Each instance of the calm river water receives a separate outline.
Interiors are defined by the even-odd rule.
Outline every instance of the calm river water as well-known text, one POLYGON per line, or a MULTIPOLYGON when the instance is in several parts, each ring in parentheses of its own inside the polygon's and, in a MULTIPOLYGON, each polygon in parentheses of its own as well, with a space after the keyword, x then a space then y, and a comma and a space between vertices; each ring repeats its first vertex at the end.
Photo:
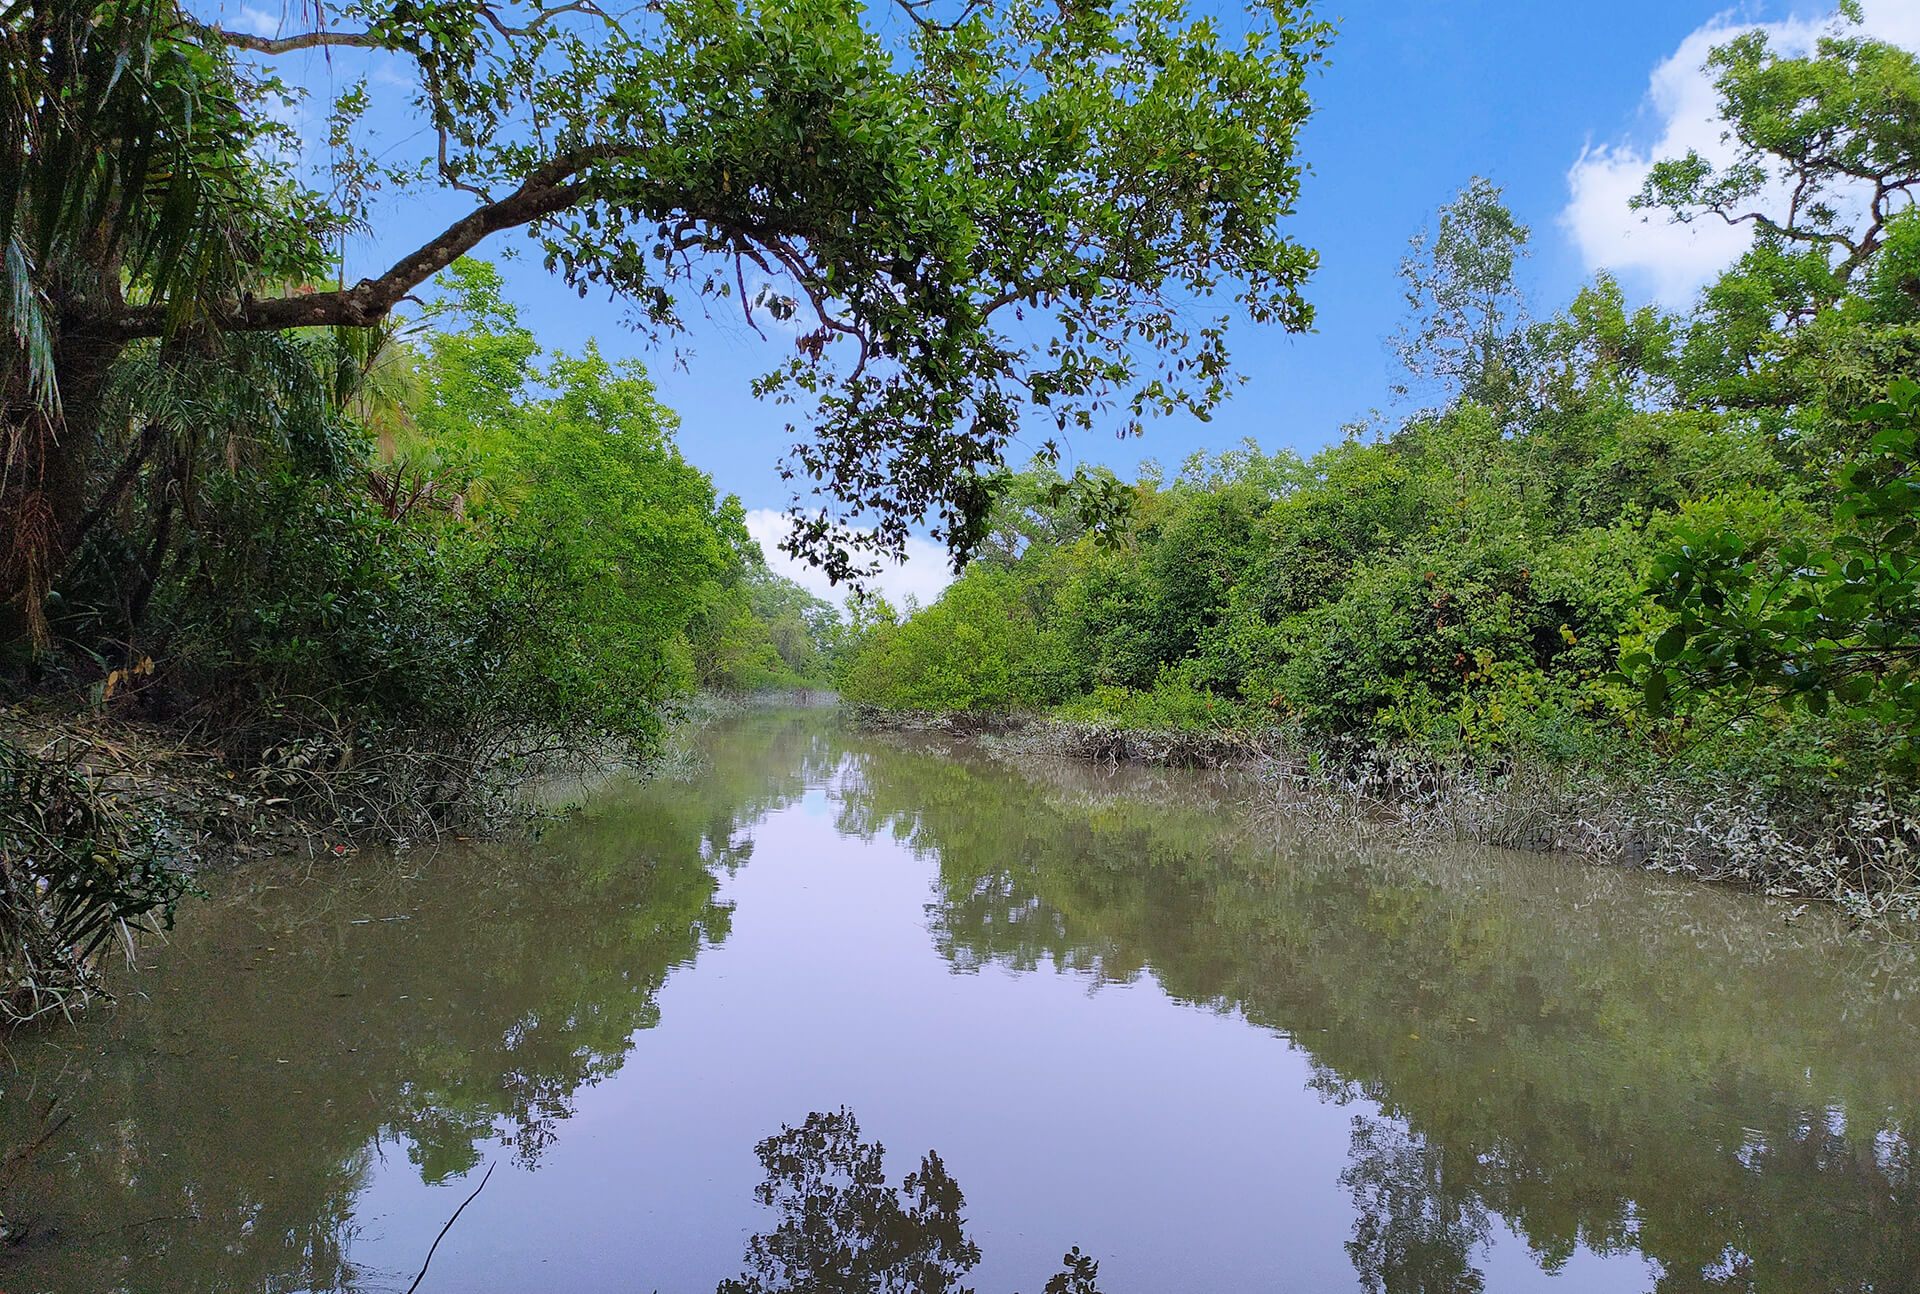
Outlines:
POLYGON ((214 882, 106 1011, 8 1043, 0 1146, 34 1141, 49 1097, 70 1117, 27 1164, 3 1168, 5 1214, 30 1237, 0 1254, 0 1291, 406 1291, 452 1213, 493 1173, 438 1246, 419 1293, 889 1289, 1039 1294, 1071 1245, 1095 1260, 1104 1291, 1920 1291, 1920 977, 1909 951, 1844 935, 1826 915, 1674 881, 1511 854, 1342 850, 1291 843, 1242 807, 1250 791, 1199 775, 1007 768, 962 749, 852 735, 823 713, 761 713, 708 731, 703 776, 609 790, 537 843, 258 866, 214 882), (880 1185, 858 1144, 882 1144, 887 1182, 917 1173, 910 1199, 880 1185), (868 1272, 854 1285, 795 1276, 838 1261, 868 1272))

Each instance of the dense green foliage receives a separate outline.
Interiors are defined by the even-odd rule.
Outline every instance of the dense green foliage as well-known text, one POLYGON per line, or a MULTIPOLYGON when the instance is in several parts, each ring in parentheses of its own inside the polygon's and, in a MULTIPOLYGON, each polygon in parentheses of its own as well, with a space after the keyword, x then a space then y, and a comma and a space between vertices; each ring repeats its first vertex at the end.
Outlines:
POLYGON ((491 235, 522 230, 571 288, 610 290, 654 338, 679 331, 686 311, 727 299, 752 327, 783 325, 757 392, 806 410, 785 473, 804 494, 787 546, 844 576, 927 522, 958 556, 977 545, 1004 450, 1030 410, 1070 427, 1116 407, 1130 420, 1216 404, 1231 381, 1224 326, 1234 316, 1299 330, 1312 319, 1301 289, 1315 259, 1283 227, 1300 190, 1296 138, 1327 31, 1295 0, 1256 5, 1233 31, 1177 0, 1106 0, 1069 9, 1033 4, 666 3, 613 16, 590 3, 374 0, 288 9, 283 36, 225 29, 219 9, 182 0, 0 0, 0 699, 166 722, 218 747, 258 789, 355 826, 440 827, 488 798, 487 779, 547 755, 645 747, 671 699, 696 685, 812 688, 825 678, 838 634, 833 611, 767 573, 733 502, 686 461, 642 371, 599 354, 544 355, 469 253, 491 235), (383 271, 347 282, 345 242, 436 187, 466 210, 383 271), (311 106, 326 125, 324 168, 289 121, 311 106), (305 50, 353 62, 342 79, 276 61, 305 50), (393 315, 445 272, 440 299, 409 323, 393 315), (368 121, 409 126, 376 150, 368 121))
POLYGON ((1651 701, 1662 707, 1676 689, 1742 688, 1749 697, 1795 702, 1820 715, 1837 704, 1857 716, 1878 721, 1893 743, 1892 756, 1910 767, 1920 713, 1920 547, 1915 541, 1920 509, 1920 385, 1902 377, 1895 384, 1889 401, 1859 411, 1872 435, 1859 454, 1839 466, 1833 478, 1831 537, 1765 534, 1760 541, 1721 519, 1683 528, 1656 565, 1656 599, 1676 617, 1645 652, 1630 653, 1626 663, 1644 673, 1651 701))
POLYGON ((1920 392, 1913 384, 1920 263, 1911 191, 1920 172, 1920 62, 1910 53, 1850 35, 1844 25, 1808 57, 1784 58, 1755 34, 1714 55, 1719 90, 1744 160, 1721 176, 1696 157, 1658 166, 1642 203, 1748 222, 1773 194, 1769 178, 1801 183, 1802 202, 1759 223, 1755 245, 1681 317, 1633 306, 1604 274, 1548 320, 1530 321, 1514 277, 1529 237, 1483 180, 1465 189, 1402 267, 1414 315, 1397 343, 1412 392, 1435 401, 1371 436, 1362 428, 1308 460, 1256 448, 1190 462, 1171 480, 1150 466, 1130 487, 1113 534, 1086 533, 1044 462, 1003 492, 987 549, 937 603, 906 619, 880 614, 847 652, 840 676, 848 699, 894 709, 1040 709, 1146 727, 1281 727, 1322 748, 1391 745, 1505 761, 1517 752, 1617 769, 1685 755, 1689 766, 1737 773, 1762 803, 1906 779, 1913 762, 1915 629, 1920 570, 1914 487, 1920 392))
POLYGON ((994 475, 1026 409, 1074 426, 1115 407, 1131 418, 1216 404, 1230 381, 1224 324, 1236 316, 1299 330, 1312 318, 1300 290, 1315 261, 1283 228, 1300 191, 1296 139, 1327 30, 1295 0, 1252 5, 1234 29, 1175 0, 1108 0, 1072 7, 897 0, 876 10, 837 1, 648 4, 614 17, 593 4, 506 0, 359 0, 286 12, 298 29, 273 38, 220 26, 222 14, 186 0, 9 0, 0 7, 0 190, 0 372, 8 475, 0 503, 16 534, 0 567, 0 597, 44 648, 43 600, 61 582, 124 431, 101 410, 102 393, 130 346, 151 339, 187 349, 307 327, 375 328, 433 276, 493 234, 523 229, 569 286, 618 294, 646 332, 676 332, 690 303, 726 297, 751 327, 792 321, 758 388, 808 409, 787 469, 819 502, 788 542, 840 573, 864 564, 862 550, 901 551, 911 526, 928 520, 959 556, 975 543, 994 475), (388 213, 382 195, 436 187, 468 204, 465 213, 379 274, 326 288, 338 239, 388 213), (323 79, 330 164, 307 168, 287 117, 310 93, 275 60, 306 51, 351 50, 356 76, 323 79), (375 149, 363 124, 369 113, 414 127, 375 149))
MULTIPOLYGON (((219 750, 252 796, 282 802, 336 830, 408 836, 486 820, 504 790, 564 757, 646 754, 676 698, 698 687, 818 687, 839 625, 836 613, 768 570, 741 523, 741 508, 679 454, 673 422, 637 365, 611 365, 598 354, 542 356, 483 263, 458 262, 422 321, 369 336, 316 330, 183 357, 150 343, 124 358, 109 402, 138 432, 121 494, 91 520, 68 576, 47 606, 57 650, 36 655, 16 641, 5 679, 13 698, 62 714, 156 722, 177 739, 219 750)), ((0 743, 0 1018, 35 1015, 75 1001, 96 953, 148 917, 165 922, 183 889, 180 849, 163 850, 148 819, 102 791, 97 775, 0 743)))
POLYGON ((422 321, 366 339, 297 334, 275 358, 288 386, 312 398, 269 402, 282 424, 271 440, 246 410, 222 412, 229 366, 200 364, 137 392, 136 419, 164 398, 184 405, 155 470, 170 481, 157 498, 134 492, 92 528, 51 620, 69 654, 22 663, 41 684, 86 683, 105 650, 120 675, 95 698, 120 713, 187 723, 214 736, 238 765, 356 785, 353 801, 373 801, 429 761, 423 809, 460 812, 464 779, 509 759, 606 742, 639 751, 658 733, 663 704, 697 686, 800 685, 820 677, 834 616, 765 569, 733 499, 722 499, 674 445, 675 423, 636 364, 612 365, 596 351, 544 357, 482 262, 458 262, 422 321))

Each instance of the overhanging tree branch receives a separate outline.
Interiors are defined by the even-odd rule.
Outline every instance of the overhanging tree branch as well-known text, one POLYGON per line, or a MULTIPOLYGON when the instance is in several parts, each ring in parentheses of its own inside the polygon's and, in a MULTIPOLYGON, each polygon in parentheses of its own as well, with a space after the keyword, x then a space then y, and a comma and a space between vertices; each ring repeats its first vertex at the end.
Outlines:
MULTIPOLYGON (((247 297, 207 321, 224 331, 270 331, 309 326, 369 327, 381 321, 409 293, 492 234, 531 223, 566 210, 585 199, 588 187, 578 176, 588 165, 607 156, 604 150, 593 150, 559 157, 536 169, 514 193, 476 209, 376 278, 363 279, 349 288, 266 299, 247 297)), ((176 324, 164 306, 147 305, 84 321, 76 331, 102 339, 125 341, 168 334, 176 324)))
MULTIPOLYGON (((393 39, 373 31, 313 31, 272 38, 214 27, 208 29, 230 47, 266 55, 278 55, 316 48, 336 47, 390 49, 399 48, 393 39)), ((491 6, 480 6, 479 15, 501 36, 511 39, 530 36, 548 23, 565 14, 578 13, 600 18, 613 26, 613 20, 591 0, 576 1, 542 10, 525 26, 510 26, 502 21, 491 6)))
POLYGON ((276 38, 270 38, 215 28, 216 33, 222 41, 231 47, 265 55, 278 55, 316 48, 348 47, 381 49, 389 47, 390 42, 372 32, 339 32, 317 31, 276 38))

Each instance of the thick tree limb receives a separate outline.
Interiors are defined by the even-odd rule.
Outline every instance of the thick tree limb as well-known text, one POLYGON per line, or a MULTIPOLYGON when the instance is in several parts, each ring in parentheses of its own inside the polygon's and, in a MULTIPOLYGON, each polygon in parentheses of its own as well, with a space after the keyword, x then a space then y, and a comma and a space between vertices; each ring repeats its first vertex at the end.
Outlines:
POLYGON ((387 48, 390 42, 370 32, 341 32, 317 31, 276 38, 271 38, 216 28, 219 38, 229 46, 260 54, 277 55, 322 47, 387 48))
MULTIPOLYGON (((603 149, 560 157, 539 167, 517 190, 501 199, 481 206, 380 275, 343 289, 264 299, 248 297, 206 321, 224 331, 272 331, 311 326, 367 327, 379 323, 409 293, 492 234, 534 222, 572 207, 584 199, 587 185, 576 177, 590 164, 605 157, 603 149)), ((164 306, 146 305, 79 322, 76 333, 121 342, 168 334, 175 324, 164 306)))

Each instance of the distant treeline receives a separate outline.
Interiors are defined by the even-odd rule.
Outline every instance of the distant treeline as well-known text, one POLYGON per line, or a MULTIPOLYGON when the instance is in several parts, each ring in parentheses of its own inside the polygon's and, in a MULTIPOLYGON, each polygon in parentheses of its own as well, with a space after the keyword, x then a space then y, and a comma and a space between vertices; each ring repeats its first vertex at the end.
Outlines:
POLYGON ((1005 480, 979 556, 933 606, 868 611, 839 669, 847 700, 897 710, 1036 710, 1143 727, 1275 727, 1331 751, 1388 746, 1501 762, 1519 752, 1598 767, 1662 766, 1738 776, 1757 801, 1911 785, 1920 712, 1920 449, 1920 217, 1911 204, 1920 151, 1908 125, 1920 111, 1920 61, 1841 26, 1808 57, 1784 58, 1758 34, 1739 38, 1711 59, 1739 162, 1722 170, 1695 156, 1658 163, 1637 203, 1654 216, 1739 220, 1755 229, 1754 244, 1681 315, 1636 305, 1604 274, 1548 318, 1531 316, 1515 281, 1529 236, 1485 180, 1474 180, 1415 241, 1403 268, 1412 315, 1394 342, 1415 412, 1355 427, 1312 459, 1247 447, 1123 481, 1100 469, 1064 478, 1043 461, 1005 480))

